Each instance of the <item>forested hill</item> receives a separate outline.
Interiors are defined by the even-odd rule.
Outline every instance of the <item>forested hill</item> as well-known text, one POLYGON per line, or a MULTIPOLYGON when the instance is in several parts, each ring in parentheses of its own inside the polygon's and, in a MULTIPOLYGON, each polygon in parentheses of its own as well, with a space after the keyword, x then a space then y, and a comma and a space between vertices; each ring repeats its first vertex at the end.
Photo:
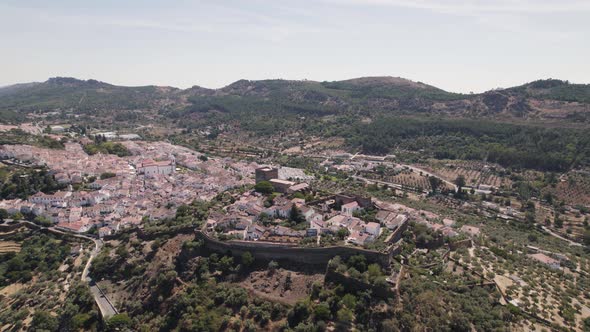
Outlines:
MULTIPOLYGON (((506 167, 533 168, 542 170, 561 171, 590 164, 590 137, 587 133, 590 122, 590 85, 574 84, 558 80, 541 80, 506 89, 499 89, 479 94, 456 94, 422 83, 394 77, 365 77, 355 79, 331 82, 276 80, 240 80, 220 89, 209 89, 196 86, 185 90, 169 87, 146 86, 142 87, 123 87, 93 80, 84 81, 71 78, 53 78, 45 82, 16 85, 0 89, 0 123, 26 121, 27 112, 59 111, 57 118, 67 119, 73 113, 83 113, 85 121, 108 122, 136 127, 140 120, 144 124, 160 123, 183 129, 186 134, 203 127, 226 128, 228 123, 233 131, 240 130, 260 136, 271 136, 283 133, 300 133, 307 136, 344 138, 349 149, 368 153, 383 154, 398 151, 423 151, 427 157, 494 161, 506 167)), ((210 138, 217 137, 215 129, 210 138)))
POLYGON ((468 117, 545 119, 581 122, 590 122, 590 85, 576 84, 558 80, 541 80, 515 87, 490 91, 479 94, 455 94, 423 83, 395 77, 366 77, 341 81, 326 82, 278 80, 264 80, 256 81, 240 80, 220 89, 207 89, 196 86, 185 90, 169 87, 148 86, 134 87, 117 86, 94 80, 84 80, 57 77, 41 83, 21 84, 0 88, 0 112, 48 111, 63 110, 84 112, 96 110, 121 110, 140 109, 162 110, 174 113, 219 111, 228 113, 273 112, 277 113, 286 112, 301 115, 319 115, 349 113, 372 116, 396 113, 429 114, 458 117, 468 117))
POLYGON ((41 83, 35 83, 19 84, 0 88, 0 110, 25 112, 32 111, 48 111, 71 110, 83 112, 100 109, 114 110, 125 109, 142 109, 162 105, 171 95, 180 90, 175 88, 150 86, 134 87, 128 87, 118 86, 94 80, 80 80, 72 78, 55 77, 41 83))

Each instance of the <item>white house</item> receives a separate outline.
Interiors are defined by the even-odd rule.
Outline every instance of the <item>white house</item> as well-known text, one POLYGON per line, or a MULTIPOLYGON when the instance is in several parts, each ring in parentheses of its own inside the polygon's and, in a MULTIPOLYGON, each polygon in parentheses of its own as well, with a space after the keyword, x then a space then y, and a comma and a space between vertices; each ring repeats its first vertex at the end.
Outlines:
POLYGON ((370 222, 365 225, 365 232, 366 232, 376 237, 378 237, 380 234, 380 224, 375 222, 370 222))
POLYGON ((356 201, 355 201, 342 205, 341 210, 342 213, 348 216, 352 216, 354 213, 355 212, 359 211, 362 209, 356 201))
POLYGON ((173 174, 176 168, 175 160, 155 161, 148 159, 142 161, 142 162, 138 164, 137 170, 139 174, 149 175, 162 174, 173 174))

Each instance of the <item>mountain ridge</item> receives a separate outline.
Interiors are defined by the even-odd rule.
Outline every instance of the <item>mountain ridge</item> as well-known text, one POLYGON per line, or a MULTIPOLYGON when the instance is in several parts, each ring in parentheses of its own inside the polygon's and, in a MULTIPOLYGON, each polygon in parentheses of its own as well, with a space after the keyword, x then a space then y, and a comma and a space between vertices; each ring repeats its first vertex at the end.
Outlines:
MULTIPOLYGON (((251 82, 251 83, 272 81, 310 83, 347 83, 361 85, 371 85, 369 83, 388 83, 392 85, 411 85, 414 87, 424 87, 435 88, 450 93, 469 95, 468 93, 454 92, 448 91, 444 89, 418 81, 396 76, 363 76, 340 80, 328 81, 307 80, 285 79, 278 78, 253 80, 249 79, 240 79, 218 88, 210 88, 198 85, 194 85, 185 89, 170 85, 157 85, 153 84, 141 85, 119 85, 106 82, 91 78, 86 80, 73 77, 63 76, 51 77, 44 81, 22 82, 0 86, 0 91, 6 89, 23 86, 32 86, 45 83, 64 84, 68 83, 89 84, 102 84, 114 87, 127 88, 135 88, 150 87, 167 88, 185 91, 195 89, 201 89, 213 91, 225 89, 237 83, 244 82, 251 82)), ((559 85, 586 86, 590 86, 590 83, 572 83, 567 80, 548 78, 546 79, 539 79, 514 86, 506 88, 496 88, 477 93, 471 93, 477 95, 493 91, 512 90, 516 88, 528 86, 539 87, 546 86, 543 82, 548 82, 554 86, 559 85)))
POLYGON ((446 91, 437 87, 403 78, 390 76, 367 76, 338 81, 321 81, 272 79, 262 80, 239 80, 221 88, 213 89, 196 86, 186 89, 167 86, 120 86, 92 79, 85 80, 69 77, 53 77, 44 82, 17 84, 0 89, 0 110, 18 112, 57 110, 70 110, 84 112, 100 110, 161 110, 167 112, 192 112, 205 113, 209 111, 236 112, 270 112, 277 110, 298 114, 320 115, 350 112, 365 116, 383 113, 409 112, 413 113, 460 117, 489 117, 539 119, 561 119, 586 122, 590 120, 590 84, 576 84, 554 79, 537 80, 505 89, 496 89, 476 94, 461 94, 446 91))

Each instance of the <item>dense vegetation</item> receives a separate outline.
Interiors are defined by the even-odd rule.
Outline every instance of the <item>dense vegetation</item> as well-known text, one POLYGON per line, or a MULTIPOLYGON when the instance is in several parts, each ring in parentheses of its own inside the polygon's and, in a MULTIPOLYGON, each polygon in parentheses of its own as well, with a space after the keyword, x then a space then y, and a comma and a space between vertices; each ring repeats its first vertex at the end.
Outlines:
POLYGON ((5 110, 0 110, 0 123, 18 123, 24 120, 24 116, 20 113, 15 111, 5 110))
POLYGON ((490 295, 489 291, 481 287, 471 287, 461 286, 450 291, 446 290, 439 285, 425 278, 410 278, 403 281, 400 288, 401 302, 403 306, 403 310, 396 314, 392 320, 399 330, 404 331, 426 330, 447 331, 470 331, 474 329, 478 331, 511 331, 509 323, 518 319, 508 308, 499 304, 497 300, 498 294, 490 295))
POLYGON ((10 131, 0 132, 0 145, 7 145, 24 144, 36 146, 44 148, 57 149, 63 149, 65 144, 52 138, 47 136, 41 135, 33 135, 23 131, 19 129, 11 129, 10 131))
POLYGON ((440 100, 453 100, 465 98, 465 95, 450 93, 440 89, 420 83, 416 83, 394 78, 362 78, 343 81, 327 82, 322 82, 323 86, 330 89, 342 91, 349 93, 351 97, 363 100, 372 98, 397 99, 405 103, 409 102, 413 99, 440 100))
POLYGON ((486 121, 438 119, 433 120, 402 118, 383 118, 368 124, 358 124, 351 133, 347 135, 350 144, 368 153, 383 154, 391 152, 396 148, 417 151, 422 150, 427 154, 440 159, 488 160, 506 167, 527 168, 550 171, 563 171, 581 164, 590 164, 590 138, 583 130, 546 128, 486 121))
POLYGON ((69 253, 70 248, 68 244, 63 244, 62 241, 54 239, 53 237, 41 234, 36 234, 24 239, 20 252, 16 253, 12 252, 8 253, 0 254, 0 286, 5 286, 17 282, 25 283, 32 279, 35 274, 48 274, 56 270, 69 253))
POLYGON ((84 145, 84 150, 87 154, 92 155, 98 153, 109 154, 113 154, 118 156, 123 157, 131 155, 129 151, 125 146, 120 143, 112 142, 102 142, 98 143, 93 143, 84 145))
POLYGON ((44 168, 39 169, 33 168, 19 168, 5 167, 0 169, 0 199, 14 199, 18 198, 22 199, 26 199, 30 196, 40 191, 46 193, 50 193, 66 187, 57 183, 52 175, 44 168))
POLYGON ((85 112, 100 109, 138 109, 150 107, 157 99, 162 97, 163 93, 156 86, 134 87, 124 87, 116 86, 94 80, 79 80, 72 78, 56 77, 42 83, 21 84, 7 87, 0 89, 0 108, 8 110, 28 111, 63 110, 75 109, 85 112))
POLYGON ((569 82, 555 79, 547 79, 545 80, 539 80, 520 86, 508 89, 509 92, 525 93, 526 94, 532 96, 556 100, 577 102, 590 103, 590 84, 573 84, 569 82))
MULTIPOLYGON (((210 204, 202 201, 195 201, 190 204, 182 205, 177 208, 175 217, 161 220, 144 220, 143 232, 146 236, 157 239, 151 246, 153 250, 152 255, 169 238, 179 231, 186 229, 193 229, 199 227, 203 221, 207 219, 210 204)), ((114 252, 114 256, 108 247, 99 254, 94 260, 91 271, 93 276, 98 279, 108 277, 113 280, 122 280, 134 277, 141 276, 145 271, 146 267, 136 260, 129 260, 129 252, 123 245, 114 252)), ((126 233, 121 236, 122 241, 129 241, 129 234, 126 233)))
POLYGON ((367 283, 374 284, 384 287, 387 286, 384 273, 380 266, 375 263, 369 264, 367 261, 365 256, 361 255, 355 255, 344 261, 338 256, 334 257, 329 263, 328 268, 342 274, 344 274, 352 278, 360 280, 367 283))
POLYGON ((73 276, 80 273, 83 266, 74 267, 74 257, 69 257, 70 251, 70 243, 56 238, 49 234, 41 234, 36 232, 26 231, 3 236, 3 240, 13 241, 20 244, 20 251, 0 254, 0 287, 13 284, 20 289, 12 295, 10 291, 1 295, 3 306, 0 312, 0 321, 12 331, 18 331, 27 324, 27 317, 32 317, 29 326, 29 331, 57 331, 96 330, 98 323, 98 310, 95 306, 94 301, 87 285, 73 276), (67 279, 68 287, 64 287, 66 283, 67 279))

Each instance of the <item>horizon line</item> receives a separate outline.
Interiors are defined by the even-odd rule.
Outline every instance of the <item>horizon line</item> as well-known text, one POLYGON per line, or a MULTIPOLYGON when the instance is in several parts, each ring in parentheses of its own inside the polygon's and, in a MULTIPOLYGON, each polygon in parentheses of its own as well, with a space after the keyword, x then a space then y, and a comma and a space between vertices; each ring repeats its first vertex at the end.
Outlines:
POLYGON ((524 85, 534 82, 544 80, 557 80, 569 83, 569 84, 586 85, 590 85, 590 83, 579 83, 564 79, 550 77, 546 78, 541 78, 506 87, 498 87, 478 92, 473 91, 467 92, 456 92, 447 90, 435 85, 430 84, 423 81, 415 80, 399 76, 385 75, 372 75, 370 76, 360 76, 337 80, 328 80, 298 79, 275 78, 253 79, 241 78, 219 87, 215 88, 211 88, 196 84, 184 88, 178 86, 162 84, 154 84, 132 85, 113 83, 94 78, 87 78, 87 79, 71 76, 52 76, 43 81, 18 82, 0 86, 1 89, 19 85, 34 84, 40 84, 45 83, 52 79, 58 78, 73 79, 86 82, 91 81, 95 81, 119 87, 134 88, 153 86, 154 87, 170 88, 182 90, 186 90, 197 87, 209 90, 220 90, 240 81, 246 81, 255 82, 275 80, 302 82, 314 82, 318 83, 329 82, 339 82, 365 78, 396 78, 406 80, 415 83, 422 84, 442 90, 449 93, 464 94, 466 95, 483 93, 491 91, 501 90, 524 85))

